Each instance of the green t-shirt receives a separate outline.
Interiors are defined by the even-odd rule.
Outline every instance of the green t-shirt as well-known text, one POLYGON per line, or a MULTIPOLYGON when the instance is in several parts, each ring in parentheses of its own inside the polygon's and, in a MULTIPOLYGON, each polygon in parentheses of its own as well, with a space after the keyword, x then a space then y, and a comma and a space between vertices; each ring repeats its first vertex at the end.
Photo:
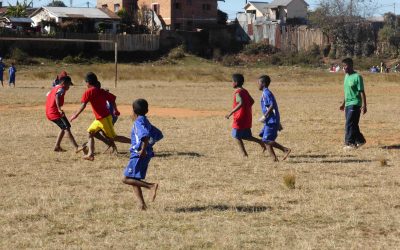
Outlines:
POLYGON ((356 73, 350 74, 352 75, 346 74, 344 81, 344 85, 345 105, 346 107, 349 106, 353 105, 360 106, 362 105, 362 102, 360 92, 364 91, 364 88, 363 79, 359 74, 355 72, 356 73))

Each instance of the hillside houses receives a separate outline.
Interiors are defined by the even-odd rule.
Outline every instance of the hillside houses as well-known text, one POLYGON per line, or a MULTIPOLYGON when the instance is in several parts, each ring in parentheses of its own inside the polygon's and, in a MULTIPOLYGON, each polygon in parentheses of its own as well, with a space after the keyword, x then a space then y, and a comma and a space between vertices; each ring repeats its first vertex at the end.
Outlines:
POLYGON ((244 6, 245 13, 249 14, 253 14, 254 18, 263 18, 269 21, 277 21, 285 23, 289 19, 306 19, 307 15, 307 11, 308 5, 304 0, 275 0, 270 3, 266 2, 250 1, 244 6))

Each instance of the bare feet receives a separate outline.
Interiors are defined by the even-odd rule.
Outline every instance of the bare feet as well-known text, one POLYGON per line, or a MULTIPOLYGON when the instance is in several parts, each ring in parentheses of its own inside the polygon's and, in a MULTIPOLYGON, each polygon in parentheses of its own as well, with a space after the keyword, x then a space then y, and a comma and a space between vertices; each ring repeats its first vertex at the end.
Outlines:
POLYGON ((147 210, 147 206, 144 204, 140 206, 140 208, 142 211, 146 211, 147 210))
POLYGON ((291 149, 287 148, 285 151, 285 154, 282 160, 286 160, 291 152, 291 149))
POLYGON ((66 150, 64 150, 64 149, 60 147, 57 147, 53 149, 55 150, 53 151, 58 152, 66 152, 66 150))
POLYGON ((94 156, 92 155, 87 155, 83 156, 83 159, 86 160, 90 161, 94 161, 94 156))
POLYGON ((152 201, 153 203, 155 199, 157 194, 158 186, 159 186, 156 182, 151 189, 152 191, 152 201))
POLYGON ((267 149, 265 144, 263 143, 261 144, 260 144, 262 148, 262 152, 263 154, 266 150, 267 149))

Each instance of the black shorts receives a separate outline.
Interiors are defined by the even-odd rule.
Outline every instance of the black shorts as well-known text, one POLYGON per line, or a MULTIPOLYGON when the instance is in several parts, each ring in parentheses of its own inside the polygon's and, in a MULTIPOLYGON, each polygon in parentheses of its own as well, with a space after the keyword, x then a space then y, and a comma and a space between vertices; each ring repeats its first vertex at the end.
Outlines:
POLYGON ((55 120, 52 120, 52 122, 53 122, 63 130, 70 128, 71 126, 68 120, 65 116, 62 117, 55 120))

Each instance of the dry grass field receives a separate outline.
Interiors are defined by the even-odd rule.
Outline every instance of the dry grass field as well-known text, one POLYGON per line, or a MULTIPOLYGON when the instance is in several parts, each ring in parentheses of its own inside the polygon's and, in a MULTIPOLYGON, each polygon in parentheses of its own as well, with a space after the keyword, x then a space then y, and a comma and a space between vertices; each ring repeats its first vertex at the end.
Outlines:
MULTIPOLYGON (((361 129, 368 143, 357 151, 344 152, 342 148, 344 133, 344 114, 338 110, 342 97, 342 74, 332 74, 319 69, 303 69, 294 67, 248 68, 226 68, 200 61, 189 65, 120 65, 120 81, 117 89, 113 89, 113 65, 50 66, 20 67, 17 76, 17 89, 0 88, 0 249, 201 249, 398 249, 400 245, 400 75, 373 75, 363 72, 370 111, 361 119, 361 129), (65 110, 69 116, 74 112, 85 89, 83 78, 86 71, 95 71, 104 85, 118 96, 117 103, 123 107, 122 115, 115 127, 118 134, 129 136, 131 125, 129 106, 134 98, 145 97, 150 103, 149 120, 163 131, 165 138, 155 146, 156 155, 150 163, 147 181, 161 183, 156 202, 148 202, 149 211, 139 211, 130 187, 121 183, 123 169, 128 161, 128 144, 117 144, 121 153, 117 155, 100 154, 106 147, 96 141, 97 156, 94 162, 83 161, 74 151, 65 137, 62 146, 69 151, 62 153, 51 152, 59 129, 45 118, 44 111, 45 95, 55 74, 65 68, 71 75, 75 83, 66 96, 65 110), (230 75, 235 72, 245 73, 245 86, 255 99, 259 100, 260 94, 255 85, 258 75, 269 73, 272 79, 271 88, 279 102, 284 129, 276 141, 292 148, 292 153, 286 162, 273 163, 267 153, 263 155, 257 145, 246 143, 250 158, 242 160, 230 135, 230 122, 223 115, 231 109, 232 93, 230 75)), ((86 130, 93 118, 90 107, 72 124, 72 130, 79 143, 86 141, 86 130)), ((258 101, 253 109, 253 133, 257 134, 262 125, 256 121, 261 111, 258 101)))

